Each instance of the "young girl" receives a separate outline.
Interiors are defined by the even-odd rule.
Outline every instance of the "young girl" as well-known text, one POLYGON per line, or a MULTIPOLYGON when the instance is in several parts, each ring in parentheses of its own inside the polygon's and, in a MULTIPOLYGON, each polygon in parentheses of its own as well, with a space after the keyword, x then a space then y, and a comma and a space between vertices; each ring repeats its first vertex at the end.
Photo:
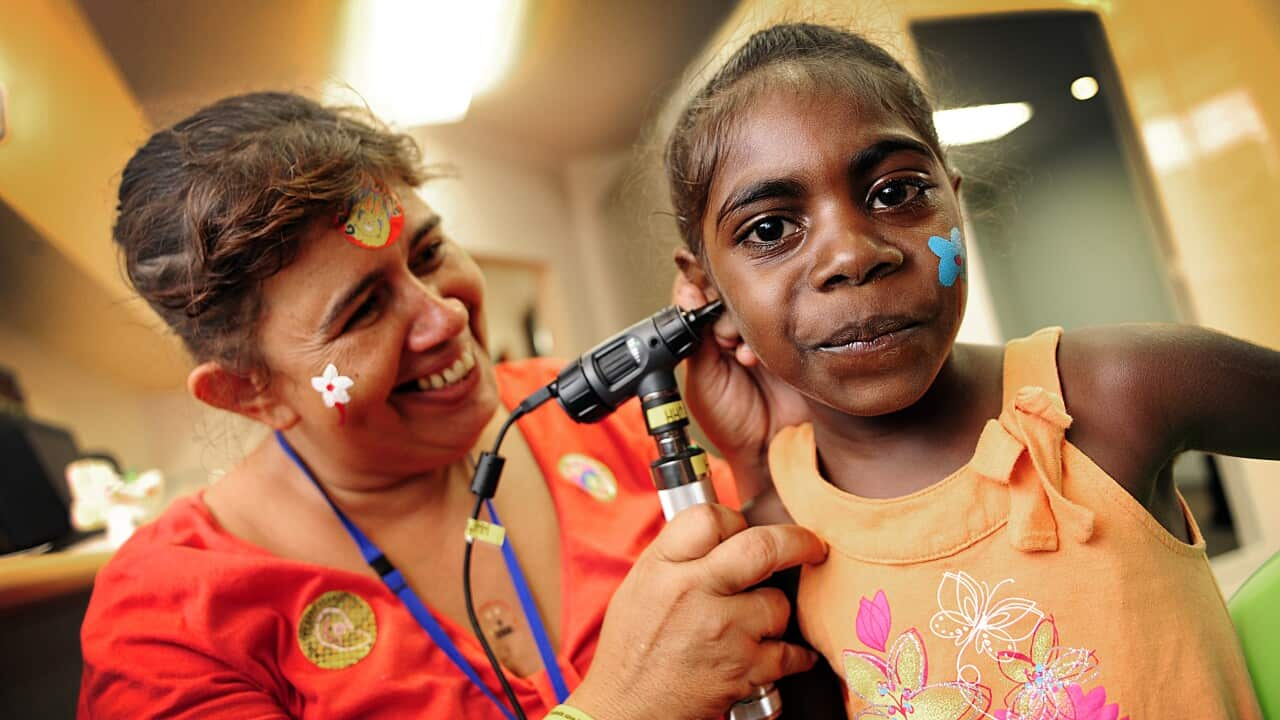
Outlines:
POLYGON ((754 521, 772 522, 788 516, 829 541, 830 559, 802 574, 796 605, 801 630, 843 679, 850 717, 1052 719, 1258 718, 1260 714, 1235 635, 1206 558, 1203 539, 1170 479, 1176 454, 1189 448, 1249 457, 1280 458, 1280 354, 1199 328, 1148 325, 1038 332, 1001 348, 954 344, 965 306, 967 280, 958 175, 948 170, 924 92, 906 70, 883 50, 852 34, 813 25, 780 25, 753 35, 687 106, 667 146, 667 165, 678 223, 687 247, 676 252, 687 285, 677 291, 690 304, 718 295, 729 309, 716 336, 732 354, 702 353, 696 362, 720 365, 725 397, 754 380, 762 411, 712 442, 736 448, 800 417, 808 421, 777 431, 767 452, 774 485, 756 504, 754 521))

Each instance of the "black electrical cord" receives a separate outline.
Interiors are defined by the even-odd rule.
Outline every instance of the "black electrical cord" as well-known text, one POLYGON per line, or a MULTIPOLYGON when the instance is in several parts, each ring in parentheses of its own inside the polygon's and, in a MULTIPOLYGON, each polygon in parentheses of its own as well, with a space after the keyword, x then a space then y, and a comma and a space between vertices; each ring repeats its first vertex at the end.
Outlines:
MULTIPOLYGON (((473 542, 468 536, 464 551, 463 566, 463 589, 466 608, 470 624, 485 653, 492 668, 497 675, 505 695, 518 720, 528 720, 494 652, 487 641, 479 623, 473 600, 471 586, 471 562, 473 542)), ((484 497, 478 497, 470 517, 473 520, 477 519, 485 501, 484 497)))
MULTIPOLYGON (((514 409, 502 425, 496 438, 491 452, 483 453, 475 468, 471 489, 478 497, 470 515, 470 521, 477 520, 485 502, 496 494, 500 474, 505 461, 498 453, 507 432, 517 419, 530 412, 555 396, 557 386, 553 383, 529 396, 514 409)), ((466 608, 471 627, 500 683, 508 701, 518 720, 527 720, 502 667, 484 635, 475 610, 471 586, 471 560, 474 543, 468 534, 464 550, 463 567, 463 591, 466 608)))

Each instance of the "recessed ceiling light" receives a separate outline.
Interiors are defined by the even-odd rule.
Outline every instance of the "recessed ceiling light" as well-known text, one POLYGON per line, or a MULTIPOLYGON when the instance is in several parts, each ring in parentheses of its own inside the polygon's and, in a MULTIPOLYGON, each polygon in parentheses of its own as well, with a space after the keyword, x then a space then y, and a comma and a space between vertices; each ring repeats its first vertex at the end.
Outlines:
POLYGON ((1091 76, 1083 76, 1076 79, 1071 83, 1070 90, 1072 95, 1075 99, 1083 101, 1092 98, 1097 94, 1099 87, 1097 80, 1091 76))
POLYGON ((965 107, 936 111, 933 118, 942 145, 954 146, 981 143, 1001 138, 1027 122, 1032 116, 1032 108, 1028 103, 1020 102, 965 107))
POLYGON ((469 0, 462 2, 415 0, 346 0, 341 57, 335 80, 326 93, 326 100, 348 104, 366 104, 379 118, 404 127, 453 122, 463 119, 475 94, 496 85, 510 67, 524 20, 524 0, 469 0))

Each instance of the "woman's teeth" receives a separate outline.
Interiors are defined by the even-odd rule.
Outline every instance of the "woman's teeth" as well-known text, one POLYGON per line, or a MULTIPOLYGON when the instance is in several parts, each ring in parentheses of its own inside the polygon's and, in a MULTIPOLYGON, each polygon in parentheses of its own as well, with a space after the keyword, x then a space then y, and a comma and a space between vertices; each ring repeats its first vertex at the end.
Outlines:
POLYGON ((467 349, 451 366, 445 369, 440 373, 434 373, 427 377, 419 378, 417 382, 419 391, 434 390, 449 386, 464 378, 475 365, 475 359, 472 349, 467 349))

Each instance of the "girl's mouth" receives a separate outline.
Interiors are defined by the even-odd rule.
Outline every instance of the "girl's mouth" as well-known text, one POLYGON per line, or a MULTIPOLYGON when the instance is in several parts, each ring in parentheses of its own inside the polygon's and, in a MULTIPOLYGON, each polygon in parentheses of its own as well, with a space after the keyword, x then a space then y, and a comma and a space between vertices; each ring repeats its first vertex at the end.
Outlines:
POLYGON ((869 352, 892 344, 920 324, 915 319, 904 316, 873 316, 862 320, 846 324, 816 346, 817 350, 827 352, 869 352))

